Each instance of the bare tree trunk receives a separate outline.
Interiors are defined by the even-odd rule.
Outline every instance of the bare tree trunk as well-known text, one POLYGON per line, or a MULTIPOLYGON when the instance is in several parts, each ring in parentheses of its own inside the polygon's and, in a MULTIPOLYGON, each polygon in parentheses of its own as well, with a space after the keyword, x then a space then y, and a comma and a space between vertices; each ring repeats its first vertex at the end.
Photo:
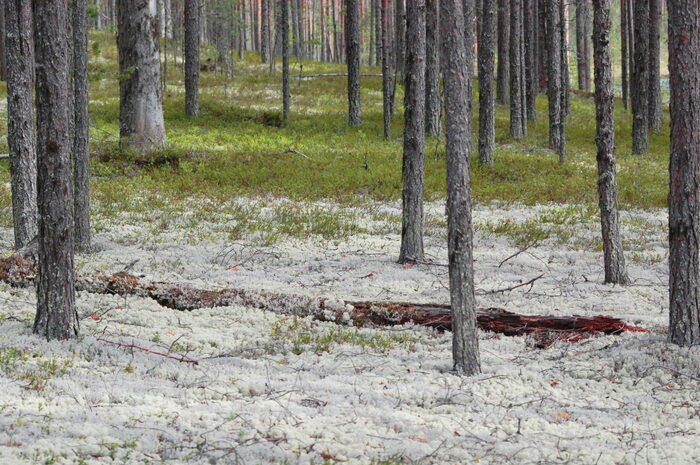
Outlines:
POLYGON ((593 0, 594 12, 594 47, 596 119, 596 132, 599 206, 600 210, 604 257, 605 283, 627 284, 628 279, 620 234, 619 218, 617 204, 615 141, 613 114, 614 102, 610 50, 610 31, 612 22, 610 16, 610 0, 593 0))
POLYGON ((669 216, 670 321, 669 326, 669 341, 676 344, 687 346, 700 344, 700 217, 700 186, 698 182, 698 170, 700 166, 700 70, 700 3, 696 0, 673 0, 668 2, 670 95, 671 133, 669 216))
POLYGON ((469 65, 465 43, 462 0, 441 0, 441 39, 444 59, 443 66, 445 85, 447 182, 448 245, 450 298, 453 315, 453 355, 455 372, 459 375, 472 375, 480 373, 480 362, 478 344, 473 274, 471 198, 469 161, 471 153, 471 122, 468 116, 471 112, 468 88, 471 84, 467 69, 469 65))
POLYGON ((382 37, 382 26, 383 20, 381 4, 381 0, 372 0, 372 4, 373 6, 375 19, 374 26, 374 34, 376 47, 376 51, 375 66, 382 66, 383 61, 382 56, 383 56, 382 37))
POLYGON ((423 205, 424 169, 425 105, 426 4, 424 0, 410 0, 407 4, 406 40, 408 45, 405 64, 404 135, 403 164, 403 192, 402 196, 403 214, 401 243, 399 263, 416 263, 424 260, 423 233, 423 205))
MULTIPOLYGON (((536 99, 539 92, 537 61, 537 52, 538 46, 537 35, 537 0, 524 0, 523 32, 524 62, 525 108, 526 121, 537 122, 536 99)), ((525 122, 525 130, 528 126, 525 122)))
POLYGON ((15 247, 19 249, 27 245, 37 234, 37 179, 35 122, 33 102, 34 70, 34 52, 32 10, 31 3, 24 0, 5 0, 4 9, 6 13, 7 24, 6 48, 8 56, 7 81, 7 131, 10 161, 13 218, 15 247))
POLYGON ((67 3, 63 0, 43 0, 34 4, 35 44, 37 68, 36 77, 38 186, 39 237, 39 264, 37 290, 37 311, 33 329, 34 333, 50 339, 69 339, 77 334, 78 323, 75 301, 74 251, 73 196, 71 153, 72 143, 69 126, 73 119, 67 83, 70 74, 68 53, 70 49, 67 32, 68 20, 67 3))
POLYGON ((650 129, 657 133, 661 131, 662 121, 662 110, 660 80, 660 32, 661 0, 649 0, 650 13, 649 16, 649 77, 648 100, 648 120, 650 129))
POLYGON ((155 12, 155 0, 136 2, 129 0, 118 0, 119 22, 118 32, 119 66, 121 79, 120 86, 120 136, 122 144, 143 152, 147 151, 153 147, 165 144, 166 139, 161 98, 159 48, 155 12))
POLYGON ((391 62, 392 57, 389 30, 389 0, 382 0, 382 47, 383 51, 382 62, 382 83, 383 105, 383 117, 384 137, 388 140, 391 136, 391 127, 393 112, 393 96, 392 98, 395 77, 392 75, 391 62))
POLYGON ((548 68, 549 131, 549 142, 550 148, 558 152, 562 164, 565 160, 565 154, 562 149, 563 145, 561 128, 563 123, 562 94, 561 86, 562 80, 561 65, 562 47, 560 29, 561 31, 561 21, 559 3, 562 0, 548 0, 547 4, 548 8, 547 14, 548 20, 548 55, 549 59, 548 68))
POLYGON ((629 94, 628 52, 629 42, 627 5, 630 0, 620 0, 620 15, 621 21, 620 25, 621 35, 621 52, 622 96, 623 104, 626 110, 627 109, 629 100, 628 96, 629 94))
POLYGON ((590 53, 588 36, 590 32, 589 25, 590 21, 589 0, 577 0, 576 9, 576 41, 578 80, 578 89, 586 91, 590 91, 590 53))
POLYGON ((85 251, 90 248, 90 188, 89 184, 90 170, 89 137, 89 124, 88 69, 87 65, 88 43, 87 18, 87 0, 73 0, 72 4, 73 22, 73 53, 74 129, 73 152, 74 198, 75 246, 76 250, 85 251))
POLYGON ((354 126, 361 123, 360 84, 360 0, 347 0, 346 7, 346 22, 345 26, 346 36, 346 49, 348 73, 348 88, 349 120, 350 124, 354 126))
POLYGON ((403 79, 405 59, 405 50, 406 44, 405 40, 406 30, 406 21, 405 0, 395 0, 395 27, 396 37, 394 43, 394 54, 396 61, 395 67, 397 74, 396 80, 403 79))
POLYGON ((643 154, 648 152, 648 131, 649 125, 648 121, 649 109, 648 99, 649 81, 649 0, 637 0, 634 9, 634 54, 635 64, 633 72, 633 80, 632 105, 633 119, 632 152, 636 154, 643 154))
POLYGON ((185 98, 186 101, 185 110, 186 115, 196 118, 199 117, 199 93, 200 59, 199 55, 200 43, 200 16, 199 18, 200 10, 199 0, 185 0, 185 8, 184 12, 185 24, 185 98))
POLYGON ((288 124, 290 120, 290 108, 291 104, 290 85, 289 54, 289 0, 280 0, 281 14, 281 30, 282 52, 282 72, 283 76, 282 83, 283 111, 283 117, 285 124, 288 124))
POLYGON ((525 134, 524 128, 526 124, 522 117, 523 113, 523 98, 522 89, 523 69, 520 50, 520 46, 523 40, 522 27, 522 4, 523 0, 512 0, 511 5, 510 28, 510 132, 512 137, 517 140, 523 138, 525 134))
POLYGON ((425 98, 426 102, 426 134, 433 137, 439 135, 441 131, 441 122, 440 75, 439 71, 440 65, 439 40, 439 0, 426 0, 426 94, 425 98))
POLYGON ((509 77, 510 62, 509 58, 510 42, 510 0, 498 0, 498 45, 497 84, 497 102, 503 105, 508 105, 510 101, 509 97, 510 75, 509 77))
POLYGON ((269 58, 270 50, 270 32, 269 9, 269 2, 272 0, 261 0, 262 17, 261 18, 261 27, 262 31, 261 46, 260 54, 262 63, 267 63, 269 58))
POLYGON ((481 22, 478 52, 479 58, 479 151, 478 158, 480 163, 486 165, 492 165, 495 145, 495 119, 494 96, 494 69, 497 13, 497 0, 483 0, 481 11, 481 22))

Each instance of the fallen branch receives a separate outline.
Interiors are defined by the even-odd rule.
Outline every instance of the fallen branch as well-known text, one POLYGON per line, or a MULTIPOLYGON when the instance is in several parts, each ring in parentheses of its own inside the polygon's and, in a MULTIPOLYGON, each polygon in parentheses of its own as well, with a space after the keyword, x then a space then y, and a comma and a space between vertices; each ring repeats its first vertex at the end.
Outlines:
POLYGON ((490 294, 503 293, 511 291, 528 285, 532 285, 538 280, 545 276, 544 272, 538 276, 527 281, 511 287, 498 289, 487 291, 482 292, 481 295, 490 294))
MULTIPOLYGON (((385 326, 401 325, 411 323, 428 327, 441 331, 452 330, 452 313, 449 305, 361 301, 340 301, 326 298, 279 294, 262 291, 250 291, 235 289, 207 290, 166 282, 142 283, 139 278, 125 272, 109 275, 99 272, 91 276, 78 277, 76 284, 77 290, 92 293, 151 298, 164 307, 183 311, 236 305, 261 309, 281 314, 314 318, 318 320, 352 324, 359 326, 369 324, 385 326)), ((532 335, 537 347, 546 347, 556 340, 576 342, 598 334, 618 334, 624 332, 646 332, 647 330, 626 324, 623 320, 604 316, 583 317, 575 316, 522 315, 496 308, 478 308, 477 321, 480 329, 510 336, 532 335)), ((0 280, 15 286, 26 286, 32 284, 35 277, 34 263, 19 256, 0 260, 0 280)), ((526 282, 498 292, 515 289, 533 283, 544 275, 541 275, 526 282)))
POLYGON ((284 154, 285 154, 289 153, 298 155, 308 160, 313 160, 312 158, 300 151, 293 149, 290 148, 281 153, 284 154))
POLYGON ((140 350, 149 353, 171 359, 181 362, 186 363, 190 363, 194 365, 198 365, 198 361, 184 357, 180 357, 157 351, 152 350, 144 347, 133 344, 129 344, 116 341, 112 341, 107 339, 101 338, 95 338, 99 341, 115 345, 122 347, 140 350))

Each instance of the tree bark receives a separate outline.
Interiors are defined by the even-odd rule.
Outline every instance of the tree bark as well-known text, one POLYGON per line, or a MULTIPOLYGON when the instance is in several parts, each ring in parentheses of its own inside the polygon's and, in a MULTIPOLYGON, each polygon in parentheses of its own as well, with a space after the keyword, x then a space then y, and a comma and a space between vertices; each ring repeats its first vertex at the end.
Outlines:
POLYGON ((628 52, 629 42, 627 5, 630 0, 620 0, 620 10, 621 50, 622 98, 624 107, 627 109, 629 100, 629 93, 628 52))
POLYGON ((498 42, 497 85, 497 100, 499 104, 505 105, 509 105, 509 94, 510 78, 509 74, 510 64, 509 58, 510 42, 510 0, 498 0, 498 42))
POLYGON ((632 103, 633 121, 632 150, 633 154, 643 154, 648 152, 649 105, 648 101, 649 81, 649 0, 636 0, 634 10, 634 59, 635 65, 633 70, 632 103))
POLYGON ((349 122, 351 126, 359 125, 361 121, 360 84, 360 14, 360 0, 347 0, 346 7, 346 22, 345 26, 346 36, 346 50, 348 73, 348 93, 349 115, 349 122))
POLYGON ((154 147, 165 145, 166 139, 161 98, 159 47, 157 30, 155 0, 140 1, 126 0, 118 0, 118 40, 120 80, 120 137, 123 145, 144 153, 154 147))
POLYGON ((186 102, 185 109, 186 115, 196 118, 199 117, 199 93, 200 59, 199 55, 200 43, 200 9, 199 0, 185 0, 184 8, 185 28, 185 99, 186 102))
POLYGON ((433 137, 438 136, 441 131, 440 80, 439 25, 439 0, 426 0, 426 93, 425 97, 426 103, 426 135, 433 137))
POLYGON ((442 0, 440 12, 441 18, 441 38, 443 53, 443 68, 445 87, 447 183, 448 246, 450 295, 450 300, 453 313, 453 349, 454 369, 458 375, 473 375, 480 373, 480 363, 478 343, 473 274, 471 198, 469 158, 471 154, 471 108, 468 89, 471 85, 468 72, 469 61, 464 38, 464 16, 462 0, 442 0))
POLYGON ((520 48, 523 39, 522 28, 522 4, 523 0, 512 0, 510 8, 510 55, 509 59, 510 65, 510 132, 512 137, 517 140, 525 137, 525 129, 526 123, 523 119, 523 87, 522 83, 524 72, 522 64, 522 56, 520 48))
POLYGON ((425 0, 412 0, 407 3, 407 48, 405 68, 404 129, 403 172, 403 192, 402 197, 403 213, 401 245, 399 259, 399 263, 416 263, 424 260, 423 231, 424 154, 425 108, 426 4, 425 0))
POLYGON ((590 91, 590 53, 588 36, 590 35, 590 17, 589 4, 590 0, 577 0, 576 9, 576 48, 577 54, 578 88, 584 91, 590 91))
POLYGON ((260 55, 262 63, 267 63, 269 58, 270 50, 270 32, 269 9, 269 0, 261 0, 261 44, 260 55))
POLYGON ((563 116, 561 83, 562 83, 561 63, 562 47, 560 29, 561 31, 561 20, 559 4, 560 0, 548 0, 547 4, 548 8, 547 14, 548 46, 548 81, 549 127, 549 144, 551 149, 558 152, 561 164, 565 162, 565 154, 563 150, 562 131, 563 116))
POLYGON ((25 246, 36 237, 38 229, 37 204, 37 180, 35 120, 33 102, 34 70, 34 51, 32 10, 31 3, 24 0, 6 0, 4 6, 7 22, 6 50, 8 55, 7 82, 7 126, 8 146, 9 146, 14 234, 15 248, 19 249, 25 246))
POLYGON ((615 143, 614 123, 613 119, 614 99, 612 84, 610 41, 610 31, 611 27, 610 6, 611 0, 593 0, 594 10, 594 67, 596 114, 596 132, 599 204, 601 221, 604 257, 605 283, 627 284, 628 280, 621 239, 617 201, 615 143))
POLYGON ((390 15, 389 0, 382 0, 382 47, 383 51, 382 62, 382 83, 383 105, 383 126, 385 139, 391 138, 391 131, 393 111, 393 92, 395 76, 392 75, 391 62, 392 57, 389 30, 389 23, 390 15))
POLYGON ((483 0, 481 11, 481 20, 479 44, 478 50, 479 60, 479 148, 478 160, 481 164, 489 166, 493 164, 493 160, 495 145, 495 119, 494 96, 494 72, 497 13, 497 0, 483 0))
POLYGON ((286 125, 290 120, 290 108, 291 104, 290 81, 289 56, 289 0, 280 0, 281 14, 281 30, 282 52, 282 75, 283 73, 282 82, 283 118, 286 125))
POLYGON ((661 4, 660 0, 649 0, 649 36, 650 40, 649 45, 649 77, 648 100, 648 116, 649 128, 658 133, 661 131, 662 123, 662 108, 660 82, 660 30, 661 4))
MULTIPOLYGON (((537 122, 536 99, 539 93, 537 53, 538 47, 537 20, 537 0, 524 0, 523 30, 524 64, 525 109, 526 121, 537 122)), ((525 122, 525 130, 528 126, 525 122)))
POLYGON ((39 262, 37 292, 37 311, 33 329, 34 333, 50 339, 69 339, 77 334, 78 322, 75 304, 75 280, 73 264, 74 244, 72 165, 71 160, 72 140, 69 127, 73 117, 67 83, 70 77, 69 61, 68 22, 68 9, 65 0, 43 0, 34 4, 36 71, 38 201, 39 224, 38 249, 39 262))
POLYGON ((669 342, 686 346, 700 344, 700 221, 700 186, 698 182, 698 170, 700 166, 700 70, 700 3, 696 0, 675 0, 668 2, 670 95, 671 135, 669 218, 670 319, 669 324, 669 342))
POLYGON ((87 0, 73 0, 72 4, 73 22, 73 83, 74 101, 73 105, 74 115, 73 161, 74 193, 75 248, 80 251, 87 251, 90 246, 90 187, 89 183, 90 171, 89 136, 89 115, 88 76, 88 41, 87 18, 87 0))

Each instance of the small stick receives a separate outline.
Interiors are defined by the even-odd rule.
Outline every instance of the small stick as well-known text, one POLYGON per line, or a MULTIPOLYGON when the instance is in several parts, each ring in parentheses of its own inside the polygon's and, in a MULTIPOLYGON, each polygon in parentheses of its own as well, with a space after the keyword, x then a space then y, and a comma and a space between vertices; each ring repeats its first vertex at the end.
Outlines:
POLYGON ((107 339, 101 338, 97 338, 97 340, 122 347, 136 349, 149 353, 171 359, 186 363, 190 363, 194 365, 198 365, 198 361, 190 359, 183 357, 179 357, 168 354, 162 352, 154 351, 150 349, 133 344, 129 344, 116 341, 112 341, 107 339))
POLYGON ((312 160, 312 158, 300 151, 293 149, 290 148, 281 153, 284 153, 282 154, 290 153, 298 155, 308 160, 312 160))
POLYGON ((526 282, 507 288, 493 290, 485 292, 483 293, 486 294, 491 294, 502 293, 514 290, 521 287, 534 284, 534 282, 535 282, 545 276, 545 274, 544 273, 526 282))

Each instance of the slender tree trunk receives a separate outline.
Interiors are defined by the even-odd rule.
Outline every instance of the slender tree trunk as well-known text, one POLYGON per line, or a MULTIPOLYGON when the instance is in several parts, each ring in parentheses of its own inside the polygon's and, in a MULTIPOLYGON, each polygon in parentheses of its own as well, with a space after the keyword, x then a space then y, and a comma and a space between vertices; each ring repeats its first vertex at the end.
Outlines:
POLYGON ((405 59, 405 48, 406 44, 405 40, 406 30, 406 21, 405 0, 395 0, 395 26, 396 38, 394 42, 394 54, 396 61, 397 80, 403 79, 405 59))
POLYGON ((261 0, 261 44, 260 55, 262 63, 267 63, 269 58, 270 50, 270 32, 269 9, 269 0, 261 0))
POLYGON ((538 15, 537 19, 538 39, 538 62, 540 63, 538 76, 540 93, 547 92, 548 88, 549 70, 549 32, 548 28, 549 24, 547 13, 550 10, 548 4, 550 0, 537 0, 538 4, 538 15))
POLYGON ((668 2, 670 95, 671 141, 669 215, 670 320, 669 325, 669 341, 676 344, 687 346, 700 344, 700 217, 700 186, 698 182, 698 171, 700 167, 700 71, 700 3, 696 0, 673 0, 668 2))
MULTIPOLYGON (((537 43, 537 0, 524 0, 524 17, 523 21, 524 35, 524 39, 522 44, 524 48, 524 65, 525 105, 526 121, 537 122, 536 101, 539 90, 537 64, 537 51, 538 47, 537 43)), ((526 123, 524 128, 527 129, 526 123)))
POLYGON ((453 315, 453 349, 454 369, 458 375, 476 375, 481 371, 478 344, 474 289, 473 253, 470 176, 469 160, 471 153, 471 122, 467 115, 471 113, 468 89, 471 85, 467 69, 469 65, 464 36, 463 9, 462 0, 441 0, 441 39, 444 59, 443 64, 445 88, 447 184, 448 246, 450 298, 453 315))
POLYGON ((525 136, 524 128, 526 123, 523 120, 523 99, 522 88, 523 70, 521 58, 520 47, 523 38, 522 31, 522 4, 523 0, 512 0, 511 5, 510 28, 510 132, 512 137, 517 140, 525 136))
POLYGON ((65 0, 45 0, 34 3, 35 45, 37 67, 36 76, 37 132, 39 238, 39 262, 37 290, 37 311, 33 329, 34 333, 50 339, 68 339, 76 335, 78 330, 78 321, 75 303, 73 197, 70 124, 73 120, 67 84, 69 77, 68 9, 65 0))
POLYGON ((510 64, 509 56, 510 44, 510 0, 498 0, 498 45, 497 84, 497 100, 499 104, 505 105, 509 105, 509 94, 510 78, 509 74, 510 64))
POLYGON ((627 284, 628 280, 620 233, 620 228, 617 201, 615 138, 613 115, 614 101, 612 86, 612 78, 610 44, 610 31, 612 23, 610 15, 611 0, 593 0, 594 14, 594 46, 596 121, 597 162, 598 172, 598 188, 604 256, 605 283, 627 284))
POLYGON ((349 113, 349 121, 352 126, 359 125, 361 121, 360 86, 360 0, 347 0, 346 7, 346 22, 345 26, 346 36, 346 49, 348 73, 348 91, 349 113))
POLYGON ((425 124, 426 8, 425 0, 410 0, 407 4, 407 52, 406 56, 404 114, 405 125, 404 133, 403 170, 403 192, 402 199, 403 211, 402 236, 399 263, 415 263, 424 261, 423 233, 424 138, 425 124))
POLYGON ((649 83, 649 0, 637 0, 634 9, 634 50, 635 65, 633 71, 633 80, 632 105, 633 119, 632 152, 636 154, 643 154, 648 152, 648 131, 649 125, 648 121, 649 109, 648 99, 649 83))
POLYGON ((495 119, 494 96, 494 69, 497 14, 497 0, 483 0, 481 11, 481 22, 478 52, 479 58, 479 153, 478 158, 480 163, 486 165, 492 165, 495 145, 495 119))
POLYGON ((90 168, 89 143, 89 126, 88 69, 87 65, 88 43, 87 18, 87 0, 72 0, 73 24, 73 56, 74 128, 73 151, 74 198, 75 246, 77 250, 84 251, 90 248, 90 188, 89 184, 90 168))
POLYGON ((185 21, 185 98, 186 101, 185 110, 186 115, 197 118, 199 115, 199 84, 200 62, 199 54, 200 42, 199 26, 200 20, 199 15, 200 11, 199 0, 185 0, 185 9, 184 13, 185 21))
POLYGON ((382 26, 383 20, 381 4, 381 0, 372 0, 374 11, 375 20, 374 25, 374 34, 376 46, 376 51, 375 66, 382 66, 383 61, 382 58, 383 54, 382 39, 382 26))
POLYGON ((626 110, 628 107, 629 84, 628 61, 628 56, 629 38, 627 17, 628 19, 627 10, 628 6, 627 5, 630 0, 620 0, 620 15, 621 21, 620 25, 621 35, 621 52, 622 96, 623 104, 626 110))
POLYGON ((288 124, 290 120, 290 107, 291 103, 290 86, 289 53, 289 0, 280 0, 281 14, 281 31, 282 53, 282 69, 283 73, 282 86, 283 108, 283 118, 286 124, 288 124))
POLYGON ((382 62, 382 81, 384 137, 388 140, 391 136, 391 127, 393 112, 392 95, 394 85, 391 66, 391 48, 389 30, 389 19, 390 17, 389 0, 382 0, 382 47, 383 51, 382 62))
POLYGON ((661 0, 649 0, 650 13, 649 16, 649 65, 648 114, 648 120, 650 129, 657 133, 661 131, 662 121, 662 110, 660 80, 660 34, 661 0))
POLYGON ((439 69, 440 65, 439 40, 439 0, 426 0, 426 106, 425 110, 426 114, 426 134, 432 137, 437 136, 441 133, 440 76, 439 69))
POLYGON ((161 98, 159 49, 155 12, 155 0, 136 2, 129 0, 118 0, 119 19, 118 40, 120 79, 120 136, 122 143, 129 147, 144 152, 154 147, 164 145, 166 140, 161 98))
POLYGON ((561 127, 563 122, 562 95, 561 85, 562 81, 561 64, 562 47, 560 29, 561 31, 561 21, 559 3, 560 0, 548 0, 548 9, 547 13, 548 21, 548 56, 549 58, 548 69, 549 131, 549 142, 550 148, 558 152, 562 164, 565 160, 565 154, 562 149, 563 145, 561 127))
POLYGON ((32 11, 31 3, 24 0, 5 0, 4 9, 6 13, 7 24, 6 49, 8 55, 7 82, 7 122, 8 128, 7 132, 10 160, 13 220, 15 245, 17 249, 24 247, 37 236, 37 179, 35 122, 33 102, 34 70, 34 51, 32 11))
POLYGON ((577 0, 576 9, 576 43, 577 59, 578 81, 578 89, 586 91, 590 91, 590 51, 588 47, 589 43, 588 36, 590 31, 589 26, 590 19, 589 0, 577 0))

